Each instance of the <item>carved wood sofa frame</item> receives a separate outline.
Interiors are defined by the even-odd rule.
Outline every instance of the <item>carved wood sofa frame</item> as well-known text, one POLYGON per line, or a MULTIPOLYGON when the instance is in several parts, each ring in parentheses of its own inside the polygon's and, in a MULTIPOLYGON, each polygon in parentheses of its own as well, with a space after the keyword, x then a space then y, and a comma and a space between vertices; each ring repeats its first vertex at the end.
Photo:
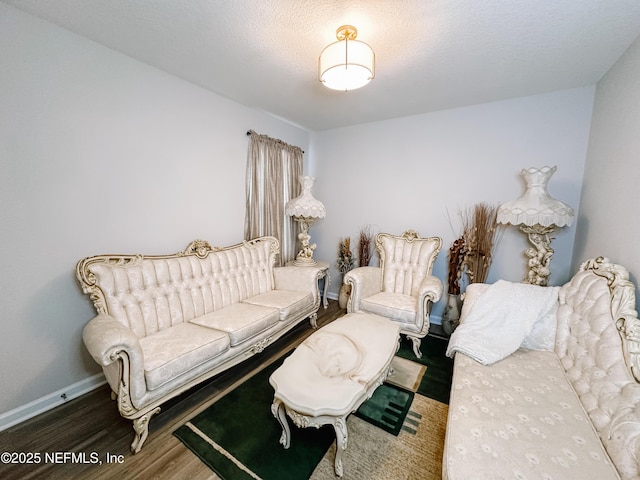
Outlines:
POLYGON ((259 353, 298 324, 302 319, 309 318, 312 327, 316 328, 317 313, 320 303, 318 280, 323 277, 320 269, 293 266, 275 267, 276 257, 279 253, 279 241, 272 237, 263 237, 228 247, 212 247, 207 241, 199 240, 191 242, 184 251, 168 255, 101 255, 85 258, 77 263, 76 274, 84 292, 88 294, 97 312, 97 316, 86 325, 83 334, 85 345, 97 363, 101 365, 112 390, 112 398, 116 399, 120 415, 132 421, 135 434, 131 449, 134 454, 139 452, 149 433, 148 426, 151 417, 161 410, 161 404, 177 396, 204 381, 259 353), (294 310, 287 318, 282 318, 274 325, 255 334, 238 345, 229 347, 214 359, 207 359, 204 363, 160 386, 166 391, 155 395, 147 390, 144 368, 144 356, 137 337, 122 318, 115 318, 109 308, 109 301, 93 269, 97 266, 120 267, 124 269, 134 268, 147 261, 172 261, 184 259, 198 263, 210 256, 243 248, 263 248, 268 245, 264 270, 266 281, 276 289, 297 292, 309 292, 313 298, 302 309, 294 310), (138 392, 134 392, 131 385, 137 383, 138 392))

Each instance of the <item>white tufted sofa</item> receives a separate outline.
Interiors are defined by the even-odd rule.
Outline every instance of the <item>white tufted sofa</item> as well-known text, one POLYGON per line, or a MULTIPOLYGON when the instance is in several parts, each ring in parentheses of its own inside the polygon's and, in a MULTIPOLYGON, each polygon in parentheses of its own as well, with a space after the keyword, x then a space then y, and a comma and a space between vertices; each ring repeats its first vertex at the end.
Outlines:
POLYGON ((84 327, 83 340, 95 361, 101 365, 113 393, 117 398, 120 415, 133 421, 135 437, 131 447, 134 454, 140 450, 148 434, 148 421, 160 408, 161 404, 203 381, 258 353, 305 318, 309 318, 314 329, 320 302, 318 289, 319 269, 293 266, 274 267, 280 244, 274 237, 263 237, 226 248, 212 248, 206 241, 193 241, 183 252, 171 255, 103 255, 86 258, 77 263, 76 275, 85 293, 90 295, 98 314, 84 327))
MULTIPOLYGON (((640 325, 635 308, 635 289, 625 269, 600 258, 585 263, 574 277, 557 291, 557 305, 548 312, 554 320, 551 347, 545 351, 545 338, 538 338, 538 349, 520 348, 503 359, 485 364, 453 347, 454 370, 443 462, 443 478, 451 480, 512 478, 517 479, 640 479, 640 325)), ((488 290, 486 285, 475 284, 468 287, 459 330, 465 323, 465 318, 473 319, 472 313, 488 290)), ((520 322, 522 315, 517 305, 510 317, 511 322, 520 322)), ((450 347, 462 341, 452 336, 450 347)), ((549 333, 548 329, 538 329, 541 336, 549 333)))

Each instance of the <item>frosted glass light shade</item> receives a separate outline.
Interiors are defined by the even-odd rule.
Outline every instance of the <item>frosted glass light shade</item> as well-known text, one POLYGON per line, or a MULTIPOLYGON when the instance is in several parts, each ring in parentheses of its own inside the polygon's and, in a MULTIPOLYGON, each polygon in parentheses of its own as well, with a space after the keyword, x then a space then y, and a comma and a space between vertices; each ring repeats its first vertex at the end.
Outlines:
POLYGON ((371 47, 366 43, 356 40, 357 30, 353 27, 345 26, 338 29, 337 34, 338 41, 327 46, 322 52, 319 59, 319 80, 327 87, 331 89, 346 91, 360 88, 369 83, 375 77, 375 55, 371 47))

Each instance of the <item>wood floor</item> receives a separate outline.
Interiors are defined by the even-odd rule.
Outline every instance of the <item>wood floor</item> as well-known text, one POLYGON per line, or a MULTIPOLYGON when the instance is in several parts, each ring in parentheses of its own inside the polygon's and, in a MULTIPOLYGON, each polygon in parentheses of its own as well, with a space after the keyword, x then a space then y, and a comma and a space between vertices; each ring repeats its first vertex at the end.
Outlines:
MULTIPOLYGON (((0 452, 39 453, 40 463, 14 466, 0 463, 0 478, 5 479, 131 479, 215 479, 219 478, 171 434, 175 429, 211 404, 246 378, 270 363, 312 333, 309 322, 305 321, 263 352, 165 405, 162 411, 151 419, 149 436, 139 454, 131 455, 130 449, 133 433, 132 422, 119 416, 115 402, 111 400, 108 387, 104 386, 34 418, 0 433, 0 452), (74 452, 75 458, 68 452, 74 452)), ((329 301, 329 307, 318 311, 318 327, 323 326, 343 314, 336 301, 329 301)))

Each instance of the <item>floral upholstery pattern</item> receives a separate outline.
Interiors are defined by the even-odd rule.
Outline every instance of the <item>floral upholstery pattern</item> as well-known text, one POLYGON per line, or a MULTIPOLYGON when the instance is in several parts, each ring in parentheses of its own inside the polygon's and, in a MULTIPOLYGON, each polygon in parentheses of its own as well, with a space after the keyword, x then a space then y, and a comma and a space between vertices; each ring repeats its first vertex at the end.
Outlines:
POLYGON ((460 353, 456 353, 443 467, 443 477, 451 480, 512 478, 517 479, 614 479, 619 478, 588 417, 569 382, 557 356, 552 352, 520 349, 503 361, 485 366, 460 353))
MULTIPOLYGON (((443 477, 452 480, 493 478, 590 479, 640 479, 640 323, 635 306, 635 289, 625 268, 611 263, 603 256, 584 263, 571 280, 559 289, 554 325, 546 322, 533 329, 530 336, 515 353, 491 365, 482 365, 461 352, 456 352, 443 464, 443 477), (555 337, 553 349, 548 348, 551 336, 555 337), (533 345, 540 350, 527 349, 533 345)), ((462 313, 466 318, 486 286, 469 286, 462 313)), ((513 321, 518 322, 520 310, 514 307, 513 321)))

